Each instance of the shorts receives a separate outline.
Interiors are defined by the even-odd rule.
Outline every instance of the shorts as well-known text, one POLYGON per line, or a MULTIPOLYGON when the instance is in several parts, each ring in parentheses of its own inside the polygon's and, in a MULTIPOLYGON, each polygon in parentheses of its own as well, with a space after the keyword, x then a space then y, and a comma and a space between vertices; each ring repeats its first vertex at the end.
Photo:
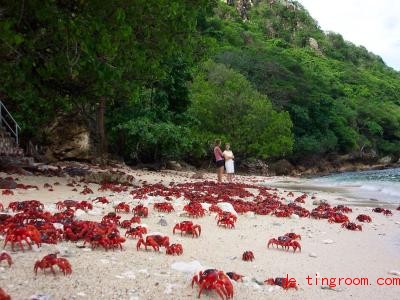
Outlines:
POLYGON ((225 161, 223 160, 217 160, 219 161, 215 161, 217 162, 215 163, 217 168, 223 167, 225 165, 225 161))

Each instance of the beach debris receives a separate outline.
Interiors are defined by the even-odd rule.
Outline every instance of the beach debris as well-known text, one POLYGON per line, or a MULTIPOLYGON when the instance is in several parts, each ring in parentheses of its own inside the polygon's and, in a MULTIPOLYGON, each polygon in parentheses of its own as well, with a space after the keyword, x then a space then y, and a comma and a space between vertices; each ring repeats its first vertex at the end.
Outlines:
POLYGON ((201 227, 199 224, 195 224, 191 221, 184 221, 180 223, 178 223, 176 224, 173 229, 173 233, 174 235, 176 230, 177 230, 181 232, 181 237, 183 233, 192 235, 192 237, 199 237, 201 233, 201 227))
POLYGON ((234 292, 232 283, 229 277, 222 271, 215 269, 206 269, 208 270, 201 271, 197 274, 193 276, 192 281, 192 289, 195 282, 199 286, 200 290, 198 296, 199 298, 203 290, 214 290, 222 298, 226 297, 228 299, 233 297, 234 292))
POLYGON ((44 294, 34 294, 36 295, 32 295, 29 299, 30 300, 50 300, 52 299, 51 296, 44 294))
POLYGON ((290 219, 301 219, 299 218, 301 217, 296 214, 292 214, 291 216, 290 214, 290 219))
POLYGON ((326 239, 321 242, 324 244, 333 244, 334 242, 334 241, 330 239, 326 239))
POLYGON ((309 257, 311 257, 316 258, 317 256, 317 254, 313 252, 311 252, 310 254, 309 252, 309 257))
POLYGON ((161 219, 156 223, 162 226, 168 226, 168 224, 166 220, 162 217, 163 218, 159 218, 161 219))
POLYGON ((400 271, 396 270, 392 270, 388 272, 389 274, 397 276, 400 276, 400 271))
POLYGON ((328 285, 323 285, 320 287, 322 288, 320 289, 333 291, 340 292, 344 291, 345 290, 339 287, 332 287, 328 285))
POLYGON ((242 260, 245 261, 253 261, 255 259, 254 256, 253 252, 251 251, 245 251, 242 255, 242 260))

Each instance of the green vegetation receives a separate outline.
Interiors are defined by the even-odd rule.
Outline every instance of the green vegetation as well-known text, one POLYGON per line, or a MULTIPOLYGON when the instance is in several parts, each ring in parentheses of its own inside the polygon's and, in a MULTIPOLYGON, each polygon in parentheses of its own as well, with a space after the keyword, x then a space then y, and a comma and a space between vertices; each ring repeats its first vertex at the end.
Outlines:
POLYGON ((108 140, 108 151, 133 162, 172 159, 202 159, 210 156, 210 145, 215 137, 230 141, 237 156, 252 158, 289 158, 294 161, 308 155, 342 154, 374 151, 380 155, 400 156, 400 73, 386 66, 379 57, 344 40, 339 34, 323 32, 300 4, 294 2, 296 9, 289 9, 278 1, 271 8, 266 1, 259 1, 248 13, 249 21, 242 21, 235 7, 219 1, 142 1, 34 0, 30 1, 8 1, 0 16, 0 94, 23 126, 25 140, 32 139, 40 143, 41 131, 59 112, 72 111, 86 117, 101 153, 108 140))

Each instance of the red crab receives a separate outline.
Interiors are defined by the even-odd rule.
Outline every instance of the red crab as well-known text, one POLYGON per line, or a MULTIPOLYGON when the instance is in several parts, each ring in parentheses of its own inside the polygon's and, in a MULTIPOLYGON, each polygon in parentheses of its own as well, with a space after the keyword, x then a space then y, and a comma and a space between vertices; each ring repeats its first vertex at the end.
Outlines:
POLYGON ((343 205, 339 205, 335 207, 333 207, 334 212, 335 211, 339 211, 345 213, 346 213, 352 212, 352 209, 343 205))
POLYGON ((363 214, 359 214, 361 215, 358 215, 356 219, 360 222, 366 222, 370 223, 372 220, 370 216, 363 214))
POLYGON ((299 239, 300 241, 301 239, 301 235, 296 234, 292 232, 291 233, 287 233, 284 235, 288 237, 293 240, 299 239))
POLYGON ((219 214, 215 217, 218 219, 217 225, 221 225, 226 227, 229 228, 234 228, 235 226, 235 222, 237 221, 237 217, 231 213, 229 212, 220 212, 222 213, 217 213, 219 214))
POLYGON ((226 217, 226 218, 219 219, 217 223, 218 226, 225 226, 227 228, 234 228, 235 226, 235 222, 231 219, 226 217))
POLYGON ((54 187, 48 183, 46 183, 42 186, 45 188, 53 189, 52 188, 54 187))
POLYGON ((188 213, 189 216, 192 217, 196 218, 198 217, 202 217, 204 216, 206 211, 199 202, 195 201, 191 201, 191 202, 183 207, 183 210, 188 213))
POLYGON ((138 238, 142 238, 143 233, 144 234, 147 234, 147 229, 146 227, 138 226, 137 227, 131 228, 126 231, 125 236, 127 237, 138 238))
POLYGON ((270 278, 264 281, 265 284, 270 285, 275 285, 280 286, 284 289, 286 290, 290 288, 298 289, 297 286, 296 282, 292 282, 286 278, 276 277, 278 278, 270 278))
POLYGON ((93 190, 91 190, 88 186, 84 186, 84 189, 79 193, 85 195, 89 194, 93 194, 93 190))
POLYGON ((171 244, 170 246, 166 247, 166 254, 168 255, 172 255, 177 254, 178 256, 183 254, 183 248, 181 244, 171 244))
POLYGON ((348 222, 349 220, 349 218, 345 215, 344 215, 341 213, 334 213, 328 220, 329 223, 341 223, 348 222))
POLYGON ((0 290, 0 300, 11 300, 11 297, 7 294, 6 293, 1 287, 0 290))
POLYGON ((10 268, 12 264, 12 259, 10 255, 8 253, 4 252, 3 251, 0 255, 0 264, 1 262, 1 261, 6 260, 9 266, 10 268))
POLYGON ((166 212, 170 213, 170 212, 174 211, 174 209, 171 203, 167 202, 162 202, 164 203, 155 203, 154 205, 154 209, 160 212, 166 212))
POLYGON ((146 218, 148 215, 148 208, 143 206, 144 205, 140 204, 138 205, 132 209, 132 211, 134 214, 134 216, 137 216, 146 218))
POLYGON ((289 197, 293 197, 294 196, 293 192, 290 192, 286 195, 289 197))
POLYGON ((176 224, 173 229, 173 233, 174 235, 176 230, 182 231, 181 232, 181 236, 182 234, 183 233, 192 234, 193 237, 197 237, 200 236, 201 232, 201 226, 197 224, 193 224, 193 222, 189 221, 183 221, 183 222, 176 224))
POLYGON ((267 247, 269 248, 270 245, 277 245, 277 247, 280 246, 288 251, 291 246, 294 250, 294 254, 296 252, 297 248, 298 248, 301 253, 301 246, 299 243, 299 242, 293 240, 286 236, 282 236, 284 237, 278 237, 278 239, 273 238, 268 241, 267 247))
POLYGON ((17 227, 13 229, 9 229, 6 236, 4 245, 3 249, 7 244, 9 241, 11 244, 12 251, 15 251, 14 245, 17 243, 22 251, 24 251, 24 247, 23 246, 22 241, 25 241, 28 245, 30 250, 32 248, 31 246, 31 242, 34 242, 39 248, 41 244, 41 240, 40 233, 34 226, 28 225, 26 226, 17 227))
POLYGON ((385 209, 380 207, 375 207, 377 208, 373 208, 372 211, 377 213, 381 213, 385 211, 385 209))
POLYGON ((141 222, 141 218, 139 216, 135 216, 131 218, 130 221, 132 224, 135 223, 136 223, 140 224, 141 222))
POLYGON ((254 258, 255 260, 254 255, 252 251, 245 251, 242 256, 242 260, 245 261, 253 261, 254 258))
POLYGON ((275 210, 272 214, 276 216, 277 217, 290 217, 293 213, 294 212, 290 209, 285 209, 283 210, 275 210))
POLYGON ((146 237, 146 240, 145 240, 141 238, 138 241, 136 246, 138 251, 143 243, 144 246, 147 251, 147 246, 152 246, 155 251, 159 251, 159 248, 162 247, 168 247, 169 245, 169 238, 168 236, 154 235, 150 235, 146 237))
POLYGON ((109 224, 111 223, 114 224, 118 225, 119 223, 119 219, 122 217, 115 214, 117 213, 111 212, 110 212, 102 218, 102 223, 109 224))
POLYGON ((239 281, 243 281, 243 279, 241 279, 245 276, 236 273, 234 272, 227 272, 226 275, 228 275, 229 278, 233 280, 238 282, 239 281))
POLYGON ((68 260, 64 258, 57 258, 57 253, 53 253, 55 254, 51 254, 47 255, 40 260, 36 261, 34 267, 34 271, 37 276, 37 272, 39 268, 44 270, 50 268, 52 273, 55 275, 56 274, 54 269, 53 266, 56 265, 60 268, 64 275, 67 275, 72 273, 72 269, 70 264, 68 260))
POLYGON ((396 209, 399 211, 400 211, 400 206, 396 209))
POLYGON ((342 224, 342 227, 347 229, 350 230, 356 231, 357 230, 362 231, 362 225, 356 225, 355 223, 347 222, 342 224))
POLYGON ((125 229, 127 229, 131 227, 132 222, 129 220, 125 220, 121 222, 120 221, 120 225, 119 223, 120 227, 121 227, 125 229))
POLYGON ((227 275, 223 271, 219 271, 215 269, 208 269, 204 271, 200 271, 198 275, 194 275, 192 281, 192 289, 195 282, 200 288, 198 295, 199 299, 203 290, 215 290, 218 295, 223 299, 228 299, 233 298, 233 287, 232 283, 227 275))
POLYGON ((8 189, 6 189, 2 191, 2 195, 14 195, 14 192, 8 189))
POLYGON ((386 209, 386 210, 383 211, 383 214, 386 216, 392 216, 392 214, 391 210, 386 209))
POLYGON ((105 197, 97 197, 97 198, 92 201, 94 202, 101 203, 103 204, 107 204, 111 202, 105 197))
POLYGON ((115 206, 115 212, 124 212, 128 213, 130 212, 130 208, 129 204, 125 203, 126 202, 123 202, 119 203, 119 204, 115 206))

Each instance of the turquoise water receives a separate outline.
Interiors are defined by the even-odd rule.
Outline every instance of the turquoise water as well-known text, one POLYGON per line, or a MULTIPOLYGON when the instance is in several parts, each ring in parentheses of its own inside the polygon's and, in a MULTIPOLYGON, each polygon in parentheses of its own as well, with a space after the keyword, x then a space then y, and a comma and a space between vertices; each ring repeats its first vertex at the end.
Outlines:
POLYGON ((392 203, 400 203, 400 168, 395 168, 393 169, 366 171, 354 172, 347 172, 338 174, 334 174, 317 178, 311 179, 310 183, 318 186, 333 187, 337 187, 345 189, 354 196, 363 198, 370 199, 392 203))

